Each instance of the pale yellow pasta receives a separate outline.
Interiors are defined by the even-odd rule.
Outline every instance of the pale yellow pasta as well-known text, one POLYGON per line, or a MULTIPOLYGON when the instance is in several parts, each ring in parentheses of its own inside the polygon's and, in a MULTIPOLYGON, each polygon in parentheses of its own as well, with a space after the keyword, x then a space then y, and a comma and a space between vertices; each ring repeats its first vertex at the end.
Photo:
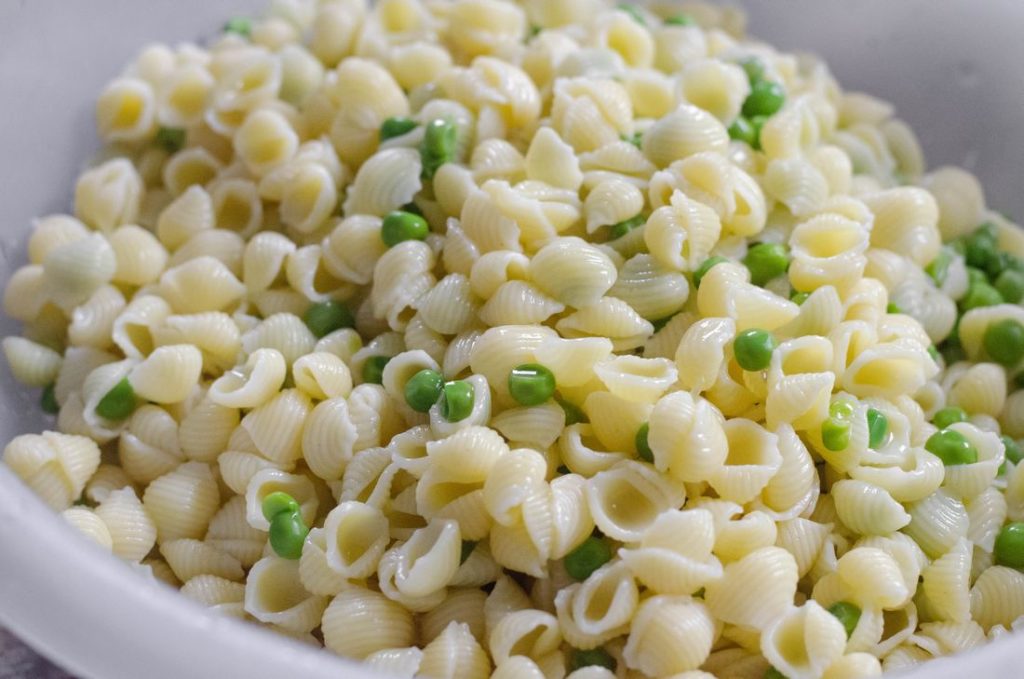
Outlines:
POLYGON ((2 344, 3 353, 14 377, 24 384, 31 386, 40 387, 48 385, 54 382, 61 370, 63 358, 60 354, 50 348, 20 337, 12 336, 3 339, 2 344))
POLYGON ((201 374, 203 361, 201 352, 192 344, 179 344, 159 347, 145 359, 133 367, 128 377, 129 383, 138 396, 154 403, 165 404, 182 402, 196 385, 201 374))
POLYGON ((60 516, 69 524, 90 541, 108 550, 111 548, 111 537, 103 521, 90 509, 79 507, 71 507, 61 512, 60 516))
POLYGON ((246 612, 261 622, 273 624, 295 634, 307 633, 319 624, 327 604, 327 598, 310 594, 301 586, 298 576, 298 562, 272 556, 259 560, 250 570, 246 578, 244 603, 246 612))
POLYGON ((120 225, 133 223, 138 215, 144 189, 141 178, 130 162, 123 158, 114 158, 81 174, 75 189, 75 215, 87 225, 105 232, 110 232, 120 225))
POLYGON ((787 672, 786 676, 801 677, 821 676, 842 656, 846 642, 846 633, 838 619, 812 600, 783 616, 764 632, 761 638, 761 650, 767 660, 780 672, 787 672))
POLYGON ((199 462, 186 462, 174 470, 154 480, 147 488, 143 497, 143 504, 156 526, 158 543, 184 538, 200 538, 204 534, 211 519, 219 507, 219 492, 209 466, 199 462), (182 498, 188 498, 188 502, 184 504, 182 498))
POLYGON ((163 168, 162 175, 163 182, 172 195, 180 195, 191 187, 206 184, 214 179, 222 168, 222 164, 217 158, 204 148, 200 147, 193 147, 175 153, 166 163, 163 168))
POLYGON ((664 167, 673 161, 704 151, 724 152, 728 144, 728 135, 724 126, 708 111, 693 105, 684 104, 671 113, 661 118, 643 135, 643 150, 648 159, 659 167, 664 167))
POLYGON ((595 304, 615 284, 616 270, 614 262, 600 249, 576 237, 556 238, 538 251, 530 260, 529 277, 543 291, 567 306, 582 308, 595 304))
POLYGON ((798 578, 796 562, 788 552, 778 547, 763 547, 726 566, 721 579, 709 583, 705 588, 705 601, 712 614, 724 622, 752 627, 756 629, 765 630, 783 613, 791 606, 798 578))
POLYGON ((117 283, 140 286, 153 282, 164 267, 168 256, 166 249, 150 232, 134 225, 126 225, 120 227, 109 236, 109 243, 114 251, 116 267, 112 280, 117 283))
POLYGON ((312 352, 316 342, 316 338, 301 319, 294 314, 285 312, 272 315, 266 318, 242 336, 242 350, 251 355, 261 349, 273 349, 282 357, 287 365, 291 365, 302 356, 312 352))

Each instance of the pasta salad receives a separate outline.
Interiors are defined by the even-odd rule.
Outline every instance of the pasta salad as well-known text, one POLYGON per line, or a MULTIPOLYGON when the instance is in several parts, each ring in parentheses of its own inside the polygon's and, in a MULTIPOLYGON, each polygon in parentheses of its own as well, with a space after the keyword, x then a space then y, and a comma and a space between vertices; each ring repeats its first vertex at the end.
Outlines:
POLYGON ((783 53, 747 35, 737 10, 693 3, 618 4, 589 0, 275 0, 263 18, 233 18, 209 44, 149 45, 99 94, 95 111, 103 152, 75 183, 73 211, 35 220, 26 263, 7 281, 3 309, 25 329, 1 344, 14 378, 41 391, 40 407, 55 417, 52 431, 18 436, 5 447, 2 461, 53 509, 98 546, 216 613, 243 619, 395 676, 441 678, 846 678, 874 676, 973 648, 1018 628, 1024 606, 1024 231, 987 205, 978 180, 958 167, 927 168, 914 133, 883 100, 842 89, 817 57, 783 53))

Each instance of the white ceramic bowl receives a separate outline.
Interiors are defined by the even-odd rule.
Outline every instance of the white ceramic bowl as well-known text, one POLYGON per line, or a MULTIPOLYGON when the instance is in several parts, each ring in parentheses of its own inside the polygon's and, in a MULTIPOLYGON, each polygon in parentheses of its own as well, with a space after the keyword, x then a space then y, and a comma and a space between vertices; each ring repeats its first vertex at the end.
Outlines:
MULTIPOLYGON (((1018 29, 1024 24, 1024 4, 1017 0, 900 0, 787 0, 768 3, 749 1, 752 32, 783 48, 823 53, 845 87, 864 90, 894 102, 901 114, 918 132, 931 164, 960 163, 980 175, 991 205, 1010 214, 1024 215, 1021 164, 1024 159, 1024 91, 1019 74, 1024 52, 1018 29)), ((175 593, 150 585, 112 557, 91 548, 0 466, 0 621, 45 655, 82 677, 212 678, 369 677, 370 673, 344 661, 233 620, 215 618, 175 593)), ((148 41, 176 42, 213 34, 228 16, 260 10, 264 0, 91 0, 87 2, 0 0, 0 261, 0 280, 5 281, 25 259, 25 238, 33 216, 70 209, 74 178, 96 146, 91 105, 100 88, 148 41)), ((913 677, 1018 677, 1024 660, 1024 643, 1013 637, 958 657, 929 663, 913 677)), ((36 407, 36 395, 17 387, 4 364, 0 402, 0 441, 48 426, 36 407)), ((1 319, 2 335, 18 332, 11 320, 1 319)))

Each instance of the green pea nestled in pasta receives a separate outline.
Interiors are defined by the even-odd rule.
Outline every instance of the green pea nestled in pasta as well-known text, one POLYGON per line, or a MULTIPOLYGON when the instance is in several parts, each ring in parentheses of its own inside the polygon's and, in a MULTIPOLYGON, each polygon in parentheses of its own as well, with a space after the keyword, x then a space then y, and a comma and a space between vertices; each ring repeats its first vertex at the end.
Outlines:
POLYGON ((400 210, 395 210, 385 216, 381 228, 381 238, 388 247, 392 247, 402 242, 412 240, 424 240, 429 233, 429 225, 423 217, 413 213, 400 210))
POLYGON ((925 443, 925 449, 935 455, 947 466, 954 466, 974 463, 978 461, 978 452, 976 447, 960 432, 950 429, 943 429, 933 434, 925 443))
POLYGON ((592 649, 585 650, 577 649, 573 649, 570 655, 569 662, 569 671, 572 672, 584 667, 593 666, 602 667, 614 672, 617 666, 616 660, 603 648, 599 647, 592 649))
POLYGON ((777 346, 777 341, 771 333, 762 329, 753 328, 741 332, 733 342, 733 349, 736 360, 740 367, 748 371, 758 371, 766 369, 770 365, 771 357, 777 346))
POLYGON ((966 422, 968 419, 967 413, 962 408, 954 406, 948 406, 937 411, 932 418, 932 422, 938 429, 944 429, 957 422, 966 422))
POLYGON ((60 407, 56 399, 54 383, 43 388, 40 399, 40 406, 43 411, 49 414, 58 414, 60 407))
POLYGON ((95 408, 96 414, 108 420, 117 421, 126 419, 134 412, 138 402, 133 387, 126 376, 104 395, 97 404, 95 408))
POLYGON ((718 264, 728 262, 728 258, 716 255, 705 260, 693 273, 693 284, 695 288, 699 288, 701 280, 712 268, 718 264))
POLYGON ((829 415, 822 424, 821 431, 822 442, 828 450, 837 452, 844 450, 849 446, 851 435, 852 419, 855 411, 853 403, 847 401, 835 401, 830 405, 829 415))
POLYGON ((445 119, 435 119, 426 124, 424 138, 420 146, 420 152, 422 164, 422 174, 425 179, 432 179, 439 168, 455 159, 457 142, 457 128, 453 122, 445 119))
POLYGON ((882 412, 874 408, 869 408, 866 415, 868 425, 869 439, 869 447, 876 450, 885 440, 889 431, 889 424, 887 416, 882 412))
POLYGON ((563 563, 567 573, 577 581, 584 581, 596 570, 612 559, 612 549, 605 539, 596 535, 592 535, 565 556, 563 563))
POLYGON ((994 555, 997 564, 1024 571, 1024 523, 1015 522, 1004 525, 997 535, 994 546, 994 555))
POLYGON ((646 462, 653 463, 654 459, 653 452, 650 447, 648 439, 649 433, 649 423, 644 423, 638 430, 635 436, 635 445, 637 452, 639 458, 646 462))
POLYGON ((331 300, 312 304, 304 314, 303 319, 306 325, 317 338, 321 338, 337 330, 344 328, 352 328, 355 324, 354 318, 351 312, 343 303, 331 300))
POLYGON ((1011 367, 1019 363, 1024 357, 1024 324, 1014 319, 1008 318, 992 324, 986 329, 983 338, 983 345, 987 354, 995 361, 1005 366, 1011 367))
POLYGON ((412 409, 418 412, 428 412, 440 397, 444 386, 444 377, 435 370, 425 369, 415 374, 406 383, 404 390, 405 400, 412 409))
POLYGON ((304 542, 309 530, 302 518, 299 505, 295 499, 287 493, 280 491, 274 491, 265 496, 261 505, 262 514, 270 522, 269 535, 270 544, 276 554, 281 557, 294 560, 300 558, 304 542))
POLYGON ((523 364, 513 368, 508 377, 508 390, 515 401, 524 406, 535 406, 546 402, 554 395, 556 384, 554 375, 547 367, 537 364, 523 364))
POLYGON ((391 360, 390 356, 370 356, 363 365, 362 372, 362 378, 364 383, 375 384, 381 384, 383 380, 383 372, 386 365, 391 360))
POLYGON ((760 243, 750 248, 743 260, 744 265, 750 270, 751 282, 755 285, 762 286, 786 272, 790 263, 789 250, 785 245, 778 243, 760 243))
POLYGON ((467 418, 472 413, 475 398, 473 386, 468 381, 458 380, 445 383, 442 390, 440 400, 440 413, 442 418, 449 422, 458 422, 467 418))
POLYGON ((417 123, 412 119, 404 117, 391 117, 384 120, 380 128, 379 137, 382 142, 392 138, 398 137, 408 133, 417 127, 417 123))
POLYGON ((846 601, 840 601, 828 607, 828 611, 840 621, 845 629, 847 638, 851 637, 859 622, 862 612, 860 608, 854 604, 846 601))

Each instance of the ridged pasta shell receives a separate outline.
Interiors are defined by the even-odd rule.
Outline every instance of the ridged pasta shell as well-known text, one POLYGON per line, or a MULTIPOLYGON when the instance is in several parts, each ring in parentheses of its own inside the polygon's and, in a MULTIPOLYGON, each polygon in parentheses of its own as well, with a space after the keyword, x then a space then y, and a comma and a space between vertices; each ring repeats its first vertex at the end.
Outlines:
POLYGON ((798 569, 795 561, 789 553, 779 547, 765 547, 749 553, 741 559, 726 566, 722 579, 708 583, 705 588, 705 602, 715 617, 725 622, 764 630, 792 605, 798 577, 798 569), (751 606, 750 602, 756 599, 759 605, 751 606))
POLYGON ((299 577, 299 565, 297 561, 274 557, 268 557, 256 563, 248 573, 245 589, 245 611, 261 622, 273 624, 295 633, 307 633, 319 624, 327 604, 327 598, 312 595, 302 587, 299 577))

